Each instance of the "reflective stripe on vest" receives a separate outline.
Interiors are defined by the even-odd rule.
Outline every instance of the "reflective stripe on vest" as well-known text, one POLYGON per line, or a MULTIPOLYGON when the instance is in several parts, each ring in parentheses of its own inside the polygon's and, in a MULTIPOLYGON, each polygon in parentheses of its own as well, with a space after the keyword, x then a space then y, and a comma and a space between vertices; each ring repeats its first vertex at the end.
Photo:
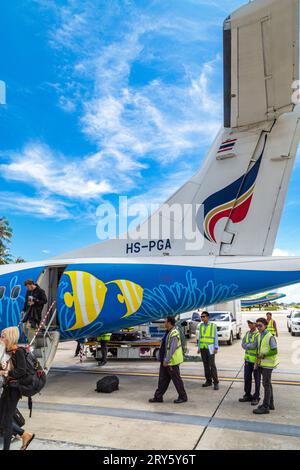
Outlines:
POLYGON ((106 333, 102 335, 98 337, 97 336, 97 341, 110 341, 112 334, 110 333, 106 333))
POLYGON ((183 353, 180 336, 179 331, 175 328, 169 333, 168 337, 167 346, 167 356, 169 353, 171 344, 171 340, 173 337, 177 337, 178 341, 177 348, 173 355, 172 354, 171 360, 169 364, 171 366, 175 366, 180 364, 184 361, 183 357, 183 353))
POLYGON ((215 340, 215 331, 216 325, 212 323, 209 323, 205 332, 205 325, 206 324, 202 323, 199 326, 199 348, 202 349, 208 349, 209 344, 214 344, 215 340))
POLYGON ((268 324, 267 329, 273 336, 276 336, 276 330, 274 325, 274 321, 275 320, 271 319, 268 324))
MULTIPOLYGON (((268 330, 267 333, 262 337, 260 334, 258 339, 259 345, 258 350, 259 354, 264 355, 266 355, 271 351, 270 342, 272 335, 268 330)), ((268 357, 266 357, 260 361, 260 366, 264 368, 273 368, 277 367, 278 363, 278 356, 276 353, 276 355, 268 357)))
MULTIPOLYGON (((245 351, 245 358, 244 358, 246 362, 255 363, 257 358, 257 350, 255 349, 249 349, 245 351)), ((249 344, 254 343, 256 338, 259 336, 259 332, 255 332, 252 337, 251 340, 249 338, 250 332, 247 332, 245 339, 245 344, 249 344)))

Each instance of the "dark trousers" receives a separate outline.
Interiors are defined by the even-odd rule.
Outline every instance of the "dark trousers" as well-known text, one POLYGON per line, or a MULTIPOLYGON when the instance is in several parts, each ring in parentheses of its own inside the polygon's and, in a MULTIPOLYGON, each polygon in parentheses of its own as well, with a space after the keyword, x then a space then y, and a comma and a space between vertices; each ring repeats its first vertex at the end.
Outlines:
POLYGON ((101 348, 102 360, 102 361, 106 361, 107 359, 108 350, 107 345, 107 341, 103 341, 103 339, 100 343, 101 348))
POLYGON ((272 375, 273 369, 269 369, 261 367, 260 366, 259 371, 262 377, 262 381, 264 389, 264 397, 263 406, 267 409, 269 409, 270 405, 274 405, 274 400, 272 382, 272 375))
POLYGON ((245 396, 248 398, 252 398, 255 400, 259 400, 260 398, 261 375, 260 371, 256 368, 254 368, 255 364, 247 361, 246 360, 244 368, 244 372, 245 396), (255 391, 254 395, 251 394, 252 386, 252 377, 254 377, 255 385, 255 391))
POLYGON ((75 357, 77 357, 79 355, 81 347, 81 345, 80 341, 77 341, 77 344, 75 353, 75 357))
POLYGON ((24 433, 25 431, 20 427, 13 421, 12 430, 13 430, 13 434, 15 435, 19 435, 21 437, 24 433))
POLYGON ((214 384, 218 384, 219 382, 217 370, 215 362, 215 355, 210 355, 208 349, 201 349, 201 355, 204 367, 206 382, 210 383, 214 382, 214 384))
POLYGON ((13 433, 13 417, 16 411, 17 406, 20 399, 20 394, 18 390, 13 388, 7 389, 2 392, 0 407, 1 411, 1 425, 3 432, 3 450, 9 450, 13 433))
POLYGON ((170 367, 164 367, 161 363, 160 367, 158 387, 155 393, 155 397, 157 400, 161 400, 166 392, 168 388, 171 381, 171 379, 176 389, 178 394, 178 398, 185 400, 187 400, 187 396, 182 379, 180 375, 180 370, 179 365, 170 367))

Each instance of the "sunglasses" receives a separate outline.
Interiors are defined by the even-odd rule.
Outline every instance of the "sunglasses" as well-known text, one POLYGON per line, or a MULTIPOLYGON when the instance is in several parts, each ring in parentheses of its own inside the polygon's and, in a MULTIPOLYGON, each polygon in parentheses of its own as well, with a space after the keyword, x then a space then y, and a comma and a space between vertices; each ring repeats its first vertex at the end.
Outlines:
POLYGON ((201 316, 201 318, 208 318, 206 317, 208 316, 205 315, 201 316))

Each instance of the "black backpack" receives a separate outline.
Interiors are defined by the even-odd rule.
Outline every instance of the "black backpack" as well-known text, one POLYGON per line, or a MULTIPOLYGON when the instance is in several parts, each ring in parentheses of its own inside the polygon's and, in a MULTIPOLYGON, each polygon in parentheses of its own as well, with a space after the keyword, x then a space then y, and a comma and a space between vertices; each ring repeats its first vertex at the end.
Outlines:
POLYGON ((119 390, 119 380, 117 376, 107 376, 98 381, 96 385, 96 389, 95 391, 99 393, 111 393, 117 390, 119 390))
POLYGON ((40 392, 44 387, 46 383, 46 375, 44 371, 39 362, 35 356, 33 352, 24 348, 18 348, 23 350, 25 356, 26 364, 26 375, 17 381, 10 384, 12 386, 18 388, 22 396, 28 397, 28 405, 30 412, 30 418, 32 414, 32 397, 40 392))

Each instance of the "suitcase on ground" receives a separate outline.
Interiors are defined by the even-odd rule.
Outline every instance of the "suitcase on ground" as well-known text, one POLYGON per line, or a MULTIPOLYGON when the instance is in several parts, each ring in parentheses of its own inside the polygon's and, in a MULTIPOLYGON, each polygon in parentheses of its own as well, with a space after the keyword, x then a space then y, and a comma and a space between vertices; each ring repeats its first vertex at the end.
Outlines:
POLYGON ((96 385, 96 389, 95 391, 99 393, 111 393, 117 390, 119 390, 119 380, 117 376, 107 376, 98 381, 96 385))

